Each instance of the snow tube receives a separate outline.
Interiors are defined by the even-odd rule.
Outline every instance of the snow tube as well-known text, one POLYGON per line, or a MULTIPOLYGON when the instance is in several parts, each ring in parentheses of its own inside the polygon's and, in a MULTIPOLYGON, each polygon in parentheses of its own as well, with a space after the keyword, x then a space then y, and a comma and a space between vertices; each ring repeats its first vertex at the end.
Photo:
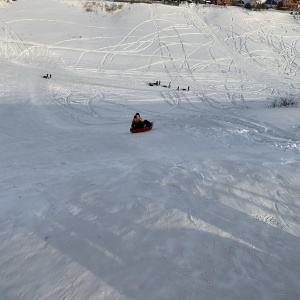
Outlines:
POLYGON ((151 126, 149 126, 141 128, 130 128, 130 132, 132 133, 136 133, 143 132, 151 130, 153 126, 153 121, 151 126))

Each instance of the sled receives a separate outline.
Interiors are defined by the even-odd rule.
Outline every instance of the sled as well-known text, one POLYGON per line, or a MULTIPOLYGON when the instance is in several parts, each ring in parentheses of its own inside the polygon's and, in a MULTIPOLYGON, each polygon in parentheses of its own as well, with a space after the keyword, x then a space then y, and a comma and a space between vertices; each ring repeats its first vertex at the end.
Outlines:
POLYGON ((132 133, 136 133, 148 131, 152 129, 153 125, 153 122, 151 122, 152 125, 150 126, 139 128, 130 128, 130 132, 132 133))

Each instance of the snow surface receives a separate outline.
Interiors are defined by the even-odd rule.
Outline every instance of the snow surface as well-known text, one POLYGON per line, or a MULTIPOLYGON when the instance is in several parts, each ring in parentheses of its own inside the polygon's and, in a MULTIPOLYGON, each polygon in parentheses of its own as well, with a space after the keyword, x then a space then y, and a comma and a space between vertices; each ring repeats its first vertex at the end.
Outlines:
POLYGON ((125 4, 116 12, 85 12, 82 1, 47 0, 18 0, 0 9, 0 139, 0 263, 1 269, 0 300, 75 299, 134 299, 139 300, 184 299, 300 299, 300 134, 299 107, 269 108, 272 102, 283 97, 300 98, 300 20, 288 14, 271 11, 254 12, 235 7, 196 6, 183 4, 179 7, 156 4, 125 4), (137 111, 144 118, 155 123, 152 131, 132 135, 129 131, 132 118, 137 111), (147 85, 158 80, 162 86, 147 85), (47 73, 52 75, 51 79, 41 78, 47 73), (162 87, 171 81, 171 88, 162 87))

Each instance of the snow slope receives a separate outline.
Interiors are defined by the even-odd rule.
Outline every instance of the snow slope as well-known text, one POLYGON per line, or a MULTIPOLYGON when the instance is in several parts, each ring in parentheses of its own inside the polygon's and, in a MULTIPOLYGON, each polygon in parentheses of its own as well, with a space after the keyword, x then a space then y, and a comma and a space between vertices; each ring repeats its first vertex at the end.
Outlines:
POLYGON ((254 12, 234 7, 223 8, 186 5, 175 7, 157 4, 127 4, 113 13, 84 11, 81 1, 53 0, 19 0, 0 9, 0 168, 0 262, 1 270, 0 293, 2 300, 73 299, 247 299, 300 299, 300 259, 300 140, 299 107, 269 108, 273 101, 284 97, 298 99, 300 90, 300 20, 288 14, 270 11, 254 12), (129 130, 132 117, 137 112, 155 124, 152 131, 132 135, 129 130), (161 81, 161 86, 148 86, 157 80, 161 81), (47 73, 52 75, 51 79, 41 78, 47 73))

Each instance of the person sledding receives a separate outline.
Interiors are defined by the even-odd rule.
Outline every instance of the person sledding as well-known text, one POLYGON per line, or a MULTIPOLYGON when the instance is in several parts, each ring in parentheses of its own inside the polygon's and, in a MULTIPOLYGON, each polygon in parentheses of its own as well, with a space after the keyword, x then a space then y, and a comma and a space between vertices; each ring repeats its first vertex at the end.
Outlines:
POLYGON ((141 114, 137 113, 134 116, 133 121, 132 119, 132 124, 131 128, 134 129, 142 128, 152 126, 152 123, 147 120, 143 120, 140 115, 141 114))

